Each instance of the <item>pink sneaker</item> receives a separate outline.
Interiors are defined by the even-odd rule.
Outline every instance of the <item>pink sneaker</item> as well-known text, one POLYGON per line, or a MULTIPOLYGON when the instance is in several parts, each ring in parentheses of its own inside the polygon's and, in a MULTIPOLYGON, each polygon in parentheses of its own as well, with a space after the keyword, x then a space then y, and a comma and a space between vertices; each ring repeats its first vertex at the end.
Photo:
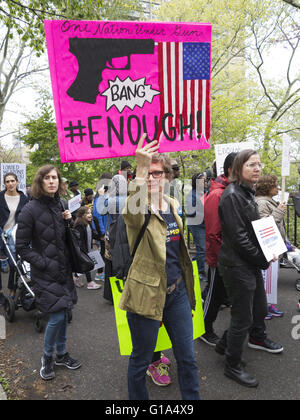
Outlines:
POLYGON ((161 364, 168 365, 166 366, 170 367, 171 363, 169 359, 162 353, 161 354, 161 359, 153 363, 156 366, 161 363, 161 364))
POLYGON ((159 386, 168 386, 171 382, 171 380, 168 373, 168 366, 159 362, 158 361, 148 366, 147 375, 151 377, 154 383, 159 386))

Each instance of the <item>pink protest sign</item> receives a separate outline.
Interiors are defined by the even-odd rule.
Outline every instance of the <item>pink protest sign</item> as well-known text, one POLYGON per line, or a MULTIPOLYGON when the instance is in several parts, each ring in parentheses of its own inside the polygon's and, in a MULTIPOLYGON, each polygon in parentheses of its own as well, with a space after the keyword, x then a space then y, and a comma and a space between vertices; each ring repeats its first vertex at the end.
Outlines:
POLYGON ((147 132, 147 140, 160 139, 160 153, 210 148, 210 102, 211 70, 211 24, 180 23, 116 22, 80 21, 45 21, 45 29, 56 117, 61 162, 81 161, 134 155, 140 135, 147 132))

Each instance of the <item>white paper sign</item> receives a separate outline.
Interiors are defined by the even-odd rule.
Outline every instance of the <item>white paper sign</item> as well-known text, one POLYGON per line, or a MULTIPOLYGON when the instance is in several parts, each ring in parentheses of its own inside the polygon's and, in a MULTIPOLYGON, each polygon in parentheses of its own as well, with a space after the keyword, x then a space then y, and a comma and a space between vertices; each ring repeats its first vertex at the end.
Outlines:
POLYGON ((95 265, 94 268, 94 270, 97 270, 103 268, 105 265, 101 255, 99 251, 97 250, 93 251, 92 251, 88 254, 89 256, 93 261, 95 265))
POLYGON ((276 305, 278 302, 278 274, 279 268, 278 261, 274 262, 273 261, 268 269, 269 270, 262 270, 262 273, 264 281, 267 299, 268 304, 272 304, 276 305))
POLYGON ((71 214, 72 213, 74 212, 81 207, 81 202, 82 198, 80 193, 73 198, 68 201, 68 208, 71 214))
POLYGON ((226 158, 229 154, 233 152, 237 153, 243 150, 250 149, 254 150, 255 149, 254 142, 249 141, 251 142, 232 143, 226 144, 221 144, 215 145, 216 167, 218 176, 222 175, 224 172, 224 162, 226 158))
POLYGON ((16 174, 19 182, 18 189, 24 193, 26 193, 26 164, 16 163, 1 163, 1 190, 5 189, 4 184, 4 178, 5 174, 10 173, 12 173, 16 174))
MULTIPOLYGON (((282 193, 280 192, 279 194, 273 197, 272 197, 274 201, 278 202, 276 203, 281 203, 282 199, 282 193)), ((288 203, 289 197, 289 192, 285 192, 284 195, 284 202, 287 203, 288 203)))
POLYGON ((279 231, 273 216, 268 217, 264 218, 252 222, 253 227, 258 240, 267 261, 270 262, 274 258, 274 254, 277 257, 287 251, 286 246, 279 231))
POLYGON ((286 135, 283 136, 282 156, 282 171, 281 175, 284 177, 290 176, 290 159, 291 143, 291 139, 286 135))

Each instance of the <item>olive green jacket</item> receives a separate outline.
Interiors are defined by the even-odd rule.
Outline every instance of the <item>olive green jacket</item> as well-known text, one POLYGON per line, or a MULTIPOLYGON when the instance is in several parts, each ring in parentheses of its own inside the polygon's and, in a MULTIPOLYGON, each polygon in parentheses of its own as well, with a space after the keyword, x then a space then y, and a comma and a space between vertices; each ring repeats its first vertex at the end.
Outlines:
MULTIPOLYGON (((166 239, 167 227, 165 222, 159 213, 152 208, 151 216, 145 233, 137 250, 126 280, 119 307, 123 310, 127 311, 155 320, 162 320, 166 297, 167 280, 166 273, 166 239)), ((181 218, 177 213, 178 205, 177 201, 169 197, 164 197, 169 203, 181 233, 180 250, 180 261, 184 279, 191 307, 194 311, 196 304, 194 290, 194 284, 193 267, 184 238, 183 224, 181 218)), ((135 186, 129 195, 123 213, 126 226, 129 245, 132 252, 139 233, 145 221, 145 215, 140 212, 134 214, 133 205, 136 201, 135 186)), ((142 204, 141 208, 147 208, 146 193, 141 200, 142 204)))

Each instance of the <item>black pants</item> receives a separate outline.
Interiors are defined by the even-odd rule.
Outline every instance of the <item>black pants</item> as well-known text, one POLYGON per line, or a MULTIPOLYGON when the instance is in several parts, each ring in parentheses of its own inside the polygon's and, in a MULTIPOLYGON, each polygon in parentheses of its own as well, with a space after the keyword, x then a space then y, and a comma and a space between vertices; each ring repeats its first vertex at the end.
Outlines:
POLYGON ((113 303, 113 299, 111 287, 110 282, 110 278, 112 275, 112 261, 111 261, 107 259, 104 260, 105 264, 105 278, 104 285, 103 296, 104 298, 112 303, 113 303))
POLYGON ((262 341, 266 338, 266 328, 264 319, 268 312, 267 300, 261 270, 252 268, 248 266, 234 267, 228 267, 220 266, 219 269, 224 281, 228 296, 232 305, 231 316, 231 322, 227 334, 227 339, 226 358, 229 365, 234 366, 238 365, 242 360, 243 346, 248 334, 255 340, 262 341))
POLYGON ((213 332, 213 324, 216 320, 221 305, 227 301, 227 295, 223 281, 218 269, 219 268, 209 267, 208 274, 209 287, 206 292, 206 296, 203 310, 205 325, 206 334, 213 332))

